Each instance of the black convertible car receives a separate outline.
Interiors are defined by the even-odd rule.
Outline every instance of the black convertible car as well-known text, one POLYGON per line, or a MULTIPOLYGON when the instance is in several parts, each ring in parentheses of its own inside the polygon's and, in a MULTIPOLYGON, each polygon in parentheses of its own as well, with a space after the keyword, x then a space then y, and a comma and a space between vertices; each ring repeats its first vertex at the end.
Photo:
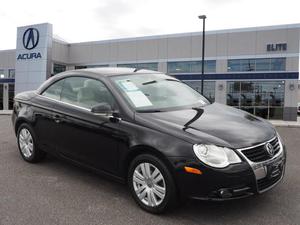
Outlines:
POLYGON ((264 120, 243 111, 217 103, 212 104, 205 98, 187 85, 176 79, 158 72, 125 68, 97 68, 63 72, 46 81, 38 90, 21 93, 15 97, 12 119, 20 152, 24 160, 32 163, 39 161, 48 153, 65 159, 116 179, 127 183, 136 202, 144 209, 153 213, 160 213, 174 206, 179 199, 186 198, 213 200, 224 200, 240 198, 263 192, 275 186, 283 178, 286 158, 285 147, 274 127, 264 120))

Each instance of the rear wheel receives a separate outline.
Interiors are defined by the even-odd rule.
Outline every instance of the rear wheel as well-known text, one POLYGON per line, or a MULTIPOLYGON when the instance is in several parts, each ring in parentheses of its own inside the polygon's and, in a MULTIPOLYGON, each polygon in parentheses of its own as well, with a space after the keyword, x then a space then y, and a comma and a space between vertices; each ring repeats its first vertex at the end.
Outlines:
POLYGON ((28 162, 33 163, 41 161, 44 157, 45 157, 46 153, 37 148, 36 143, 35 135, 32 128, 28 125, 28 124, 22 123, 18 129, 17 136, 18 145, 20 153, 23 159, 28 162))
POLYGON ((133 197, 140 207, 149 212, 158 214, 172 208, 176 205, 176 188, 171 174, 165 164, 158 158, 154 156, 146 154, 144 154, 135 158, 132 162, 129 170, 128 179, 128 184, 131 191, 133 197))

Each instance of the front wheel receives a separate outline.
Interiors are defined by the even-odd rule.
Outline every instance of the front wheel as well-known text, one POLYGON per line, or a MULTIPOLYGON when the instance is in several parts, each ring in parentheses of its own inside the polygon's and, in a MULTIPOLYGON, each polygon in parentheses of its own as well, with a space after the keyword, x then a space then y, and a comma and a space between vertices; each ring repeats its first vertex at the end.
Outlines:
POLYGON ((161 213, 175 206, 177 197, 176 194, 176 188, 171 174, 165 164, 158 158, 154 156, 146 154, 144 154, 135 158, 132 162, 129 170, 128 179, 128 184, 131 191, 133 197, 139 206, 145 210, 151 213, 161 213))
POLYGON ((28 162, 33 163, 41 161, 45 156, 47 154, 41 150, 37 148, 36 143, 35 135, 33 130, 28 124, 22 123, 18 129, 17 136, 18 145, 20 153, 23 159, 28 162))

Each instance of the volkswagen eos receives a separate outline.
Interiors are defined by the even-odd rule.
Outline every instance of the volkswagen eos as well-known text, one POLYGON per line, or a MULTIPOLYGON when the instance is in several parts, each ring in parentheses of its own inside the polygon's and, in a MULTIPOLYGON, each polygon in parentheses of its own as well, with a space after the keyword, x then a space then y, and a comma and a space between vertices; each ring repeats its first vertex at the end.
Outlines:
POLYGON ((188 198, 210 200, 225 200, 241 198, 262 193, 272 188, 281 181, 284 174, 286 154, 282 140, 272 125, 267 121, 235 108, 216 103, 211 103, 196 91, 173 77, 154 71, 125 68, 96 68, 63 72, 45 81, 38 90, 20 93, 15 98, 12 119, 20 153, 24 160, 31 163, 39 162, 47 154, 51 154, 128 184, 130 190, 134 199, 141 208, 152 213, 161 213, 175 206, 179 200, 188 198))

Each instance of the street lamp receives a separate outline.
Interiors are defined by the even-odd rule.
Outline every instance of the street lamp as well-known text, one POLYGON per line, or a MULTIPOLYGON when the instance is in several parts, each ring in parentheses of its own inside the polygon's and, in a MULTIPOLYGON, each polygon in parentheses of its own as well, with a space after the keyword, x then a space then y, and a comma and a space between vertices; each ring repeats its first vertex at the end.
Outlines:
POLYGON ((198 18, 203 20, 203 25, 202 40, 202 68, 201 83, 201 93, 203 96, 203 91, 204 75, 204 62, 205 46, 205 23, 206 15, 202 15, 198 16, 198 18))

